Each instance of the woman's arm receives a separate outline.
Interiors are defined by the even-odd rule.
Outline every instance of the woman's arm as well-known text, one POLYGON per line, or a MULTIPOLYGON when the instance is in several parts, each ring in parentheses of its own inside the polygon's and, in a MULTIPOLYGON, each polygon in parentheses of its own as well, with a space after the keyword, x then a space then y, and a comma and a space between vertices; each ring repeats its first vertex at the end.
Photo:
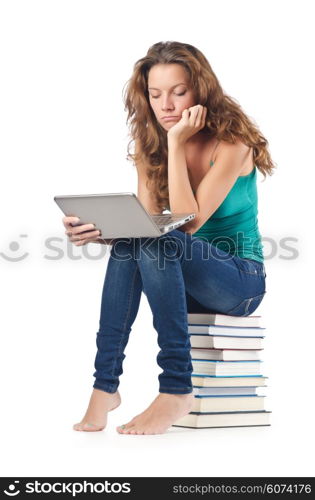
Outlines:
MULTIPOLYGON (((147 182, 148 178, 147 173, 147 167, 146 163, 142 161, 137 161, 136 165, 138 177, 138 187, 137 196, 145 208, 150 214, 154 215, 161 214, 161 210, 157 206, 155 201, 152 196, 152 195, 147 186, 147 182)), ((136 140, 135 147, 135 152, 138 152, 138 144, 136 140)))
POLYGON ((192 212, 196 214, 195 218, 178 229, 193 234, 206 222, 222 203, 236 181, 244 166, 244 162, 251 149, 239 140, 234 144, 225 143, 221 151, 217 153, 215 164, 209 170, 200 183, 194 196, 188 175, 183 143, 173 138, 169 138, 168 147, 168 168, 169 192, 171 212, 178 213, 187 213, 192 212))
MULTIPOLYGON (((187 166, 184 147, 184 143, 182 143, 177 140, 168 138, 168 185, 169 191, 170 211, 175 214, 190 213, 198 213, 199 209, 198 204, 193 193, 188 175, 188 171, 187 166)), ((186 230, 188 224, 184 225, 186 230)))

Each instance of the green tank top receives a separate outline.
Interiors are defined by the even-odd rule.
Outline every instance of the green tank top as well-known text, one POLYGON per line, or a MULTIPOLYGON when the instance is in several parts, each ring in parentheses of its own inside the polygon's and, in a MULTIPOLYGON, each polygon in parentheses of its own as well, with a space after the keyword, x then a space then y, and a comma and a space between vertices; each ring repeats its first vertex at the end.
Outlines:
MULTIPOLYGON (((238 256, 242 258, 252 259, 260 262, 264 262, 263 247, 258 226, 258 206, 257 187, 256 183, 257 177, 257 167, 254 165, 253 171, 249 174, 244 176, 239 176, 228 194, 222 203, 207 221, 193 235, 193 237, 204 239, 227 253, 238 256)), ((211 161, 210 166, 214 163, 211 161)))

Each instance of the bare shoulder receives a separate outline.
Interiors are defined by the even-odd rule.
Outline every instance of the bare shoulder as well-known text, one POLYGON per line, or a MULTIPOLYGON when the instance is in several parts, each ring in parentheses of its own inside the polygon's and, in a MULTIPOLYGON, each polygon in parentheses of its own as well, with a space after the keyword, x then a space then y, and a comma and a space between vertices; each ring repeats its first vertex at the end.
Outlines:
POLYGON ((240 176, 248 175, 252 171, 253 167, 253 148, 247 145, 238 138, 237 141, 233 144, 221 140, 216 149, 214 159, 214 163, 223 160, 232 161, 236 163, 241 164, 242 168, 240 172, 240 176))
POLYGON ((243 142, 239 139, 238 138, 234 144, 232 144, 224 140, 220 140, 215 153, 215 158, 217 158, 220 154, 220 156, 224 155, 235 155, 239 157, 243 157, 245 158, 250 152, 252 148, 248 146, 243 142))

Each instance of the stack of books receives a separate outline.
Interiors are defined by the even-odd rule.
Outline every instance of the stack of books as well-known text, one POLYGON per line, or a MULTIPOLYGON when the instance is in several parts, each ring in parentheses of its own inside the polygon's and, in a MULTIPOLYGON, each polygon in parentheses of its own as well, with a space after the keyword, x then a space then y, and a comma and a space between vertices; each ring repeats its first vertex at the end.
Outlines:
POLYGON ((265 329, 261 324, 261 316, 253 316, 242 317, 219 314, 200 314, 188 313, 188 331, 190 335, 193 371, 192 378, 194 396, 194 405, 190 413, 176 421, 173 425, 177 427, 202 428, 217 427, 260 426, 270 425, 270 411, 265 410, 265 396, 259 393, 260 387, 266 387, 266 376, 261 375, 261 355, 265 329))

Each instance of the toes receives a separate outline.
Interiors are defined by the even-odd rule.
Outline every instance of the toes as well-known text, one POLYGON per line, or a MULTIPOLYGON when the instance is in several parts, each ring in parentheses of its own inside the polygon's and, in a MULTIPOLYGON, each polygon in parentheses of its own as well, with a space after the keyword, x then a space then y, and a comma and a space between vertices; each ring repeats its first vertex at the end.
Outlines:
POLYGON ((128 434, 136 435, 140 435, 144 434, 143 430, 139 429, 139 426, 138 428, 135 426, 133 426, 126 429, 124 429, 123 433, 128 434))
POLYGON ((123 434, 128 434, 133 433, 134 427, 135 426, 127 426, 129 427, 125 427, 122 431, 123 434))
POLYGON ((130 423, 122 425, 116 428, 117 432, 121 434, 127 434, 131 433, 132 430, 133 432, 134 426, 134 425, 130 423))
POLYGON ((128 422, 127 424, 123 424, 119 426, 116 428, 117 430, 122 432, 123 431, 127 430, 134 426, 132 421, 128 422))
POLYGON ((124 431, 126 427, 126 425, 122 425, 117 427, 116 428, 117 432, 122 434, 124 431))

